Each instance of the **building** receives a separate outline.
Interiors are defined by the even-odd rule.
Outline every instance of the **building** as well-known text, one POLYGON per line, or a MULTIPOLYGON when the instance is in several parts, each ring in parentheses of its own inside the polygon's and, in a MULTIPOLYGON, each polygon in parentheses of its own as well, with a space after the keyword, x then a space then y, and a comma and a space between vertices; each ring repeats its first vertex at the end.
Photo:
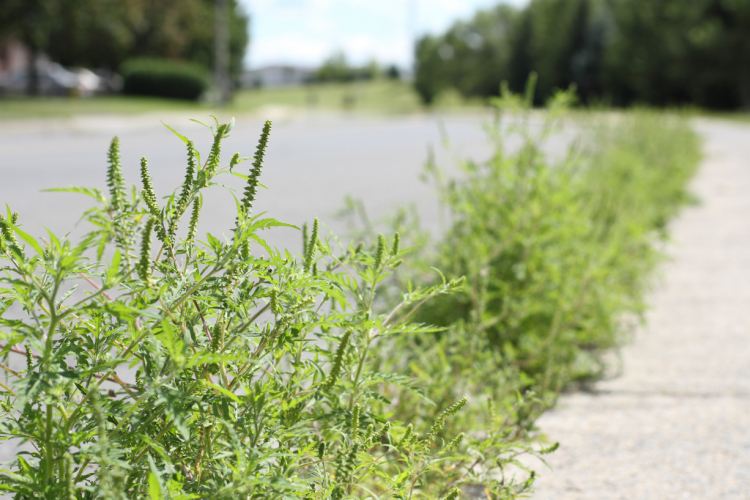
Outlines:
POLYGON ((244 73, 241 78, 241 84, 243 88, 260 87, 279 87, 300 85, 311 81, 315 73, 314 69, 290 66, 278 65, 273 65, 251 70, 244 73))

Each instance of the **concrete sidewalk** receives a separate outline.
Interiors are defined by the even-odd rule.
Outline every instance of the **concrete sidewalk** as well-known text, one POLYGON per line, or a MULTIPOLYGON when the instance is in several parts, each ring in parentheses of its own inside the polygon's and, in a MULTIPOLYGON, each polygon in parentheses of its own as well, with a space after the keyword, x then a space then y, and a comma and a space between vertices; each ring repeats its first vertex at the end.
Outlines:
POLYGON ((750 499, 750 126, 701 119, 695 126, 704 138, 705 159, 692 187, 702 204, 686 209, 672 225, 672 241, 668 253, 672 260, 664 265, 650 304, 646 327, 623 352, 623 375, 597 384, 595 392, 562 396, 557 408, 544 415, 538 424, 551 441, 561 441, 561 448, 548 458, 553 471, 539 469, 536 500, 750 499))

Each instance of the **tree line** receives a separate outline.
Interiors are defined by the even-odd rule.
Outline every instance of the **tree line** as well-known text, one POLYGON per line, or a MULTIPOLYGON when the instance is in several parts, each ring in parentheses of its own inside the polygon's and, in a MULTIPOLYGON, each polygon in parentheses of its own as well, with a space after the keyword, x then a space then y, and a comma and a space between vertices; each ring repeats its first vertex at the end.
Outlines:
POLYGON ((512 91, 521 92, 530 73, 539 74, 537 100, 543 101, 556 90, 575 84, 583 102, 622 106, 638 103, 662 106, 691 104, 714 109, 750 108, 750 0, 560 0, 532 0, 525 9, 504 5, 478 12, 471 20, 457 22, 442 35, 421 37, 416 48, 417 67, 414 84, 424 103, 430 103, 443 90, 453 87, 466 96, 490 96, 498 93, 499 83, 505 80, 512 91))
MULTIPOLYGON (((0 43, 5 38, 14 37, 29 47, 33 57, 44 51, 53 60, 67 66, 77 66, 115 70, 126 60, 136 57, 158 57, 191 61, 210 68, 214 65, 214 0, 1 0, 0 5, 0 43)), ((242 72, 242 62, 249 39, 248 30, 249 17, 238 5, 238 0, 227 0, 229 5, 229 28, 230 74, 237 79, 242 72)))

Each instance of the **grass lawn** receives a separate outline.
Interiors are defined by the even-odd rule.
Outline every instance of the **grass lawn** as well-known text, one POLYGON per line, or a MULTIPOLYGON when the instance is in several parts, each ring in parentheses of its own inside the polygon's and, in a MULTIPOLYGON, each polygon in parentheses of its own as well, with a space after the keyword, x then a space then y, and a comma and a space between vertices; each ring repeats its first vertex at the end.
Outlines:
MULTIPOLYGON (((411 86, 405 82, 380 80, 368 82, 318 84, 295 87, 239 90, 229 108, 221 111, 240 114, 253 112, 268 106, 278 106, 296 110, 351 111, 398 114, 419 112, 424 109, 411 86)), ((155 112, 173 112, 199 110, 206 112, 216 108, 213 104, 157 98, 122 96, 103 96, 90 98, 22 97, 0 97, 0 120, 30 118, 69 117, 77 115, 106 114, 137 114, 155 112)), ((452 92, 447 92, 438 99, 433 108, 439 110, 476 110, 484 108, 480 99, 467 100, 452 92)))

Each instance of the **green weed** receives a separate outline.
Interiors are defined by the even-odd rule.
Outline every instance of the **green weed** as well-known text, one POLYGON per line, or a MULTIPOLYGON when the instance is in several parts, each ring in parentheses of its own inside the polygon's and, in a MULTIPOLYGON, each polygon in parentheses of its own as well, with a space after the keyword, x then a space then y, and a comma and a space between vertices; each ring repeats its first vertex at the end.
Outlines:
MULTIPOLYGON (((533 80, 523 97, 505 91, 493 103, 498 117, 487 129, 495 151, 485 162, 460 161, 460 176, 451 179, 431 161, 425 173, 439 191, 450 221, 447 231, 434 246, 424 245, 421 257, 409 261, 404 272, 427 283, 431 265, 440 268, 448 279, 463 276, 467 285, 457 293, 438 297, 417 311, 415 320, 444 327, 443 331, 426 336, 403 336, 394 346, 384 346, 380 360, 387 369, 418 373, 435 402, 450 401, 456 392, 512 404, 515 391, 539 398, 527 397, 515 428, 531 430, 536 416, 554 400, 559 391, 574 382, 584 383, 602 376, 606 367, 601 354, 620 345, 634 322, 645 310, 645 296, 652 282, 656 265, 662 260, 659 242, 667 237, 667 223, 691 199, 686 187, 700 160, 697 137, 683 118, 639 110, 616 116, 586 114, 577 122, 567 112, 575 97, 572 91, 557 93, 543 115, 532 110, 533 80), (566 127, 577 135, 563 155, 550 156, 545 144, 566 127)), ((400 410, 417 418, 428 410, 408 395, 402 398, 400 410)))
POLYGON ((145 157, 141 162, 141 188, 126 189, 120 164, 118 138, 113 139, 108 155, 107 192, 89 188, 61 189, 90 196, 98 204, 84 214, 93 229, 77 243, 50 233, 40 241, 22 231, 23 216, 11 213, 1 219, 0 356, 27 360, 23 369, 0 364, 7 377, 0 385, 0 441, 27 446, 0 474, 0 489, 19 499, 76 499, 399 498, 458 498, 460 485, 486 475, 488 487, 510 499, 529 491, 535 477, 504 478, 505 468, 521 453, 545 452, 516 437, 525 434, 529 419, 519 416, 531 402, 521 398, 513 407, 488 410, 485 401, 441 397, 435 404, 415 377, 381 367, 377 353, 401 337, 429 339, 438 329, 412 320, 418 307, 430 299, 461 290, 463 279, 442 280, 426 288, 406 286, 396 304, 386 309, 381 289, 408 254, 398 240, 380 235, 374 245, 341 245, 335 237, 323 237, 318 220, 305 235, 301 256, 267 246, 261 232, 286 224, 252 213, 272 124, 266 122, 250 170, 238 173, 245 159, 236 154, 222 162, 221 145, 234 125, 217 123, 210 128, 214 142, 204 160, 189 139, 176 133, 187 149, 185 180, 170 193, 155 193, 145 157), (243 194, 236 196, 236 226, 230 235, 195 234, 206 189, 221 189, 217 176, 236 175, 247 181, 243 194), (488 412, 489 431, 477 436, 475 426, 459 429, 453 424, 463 412, 488 412), (389 394, 410 394, 430 409, 411 421, 389 394))

